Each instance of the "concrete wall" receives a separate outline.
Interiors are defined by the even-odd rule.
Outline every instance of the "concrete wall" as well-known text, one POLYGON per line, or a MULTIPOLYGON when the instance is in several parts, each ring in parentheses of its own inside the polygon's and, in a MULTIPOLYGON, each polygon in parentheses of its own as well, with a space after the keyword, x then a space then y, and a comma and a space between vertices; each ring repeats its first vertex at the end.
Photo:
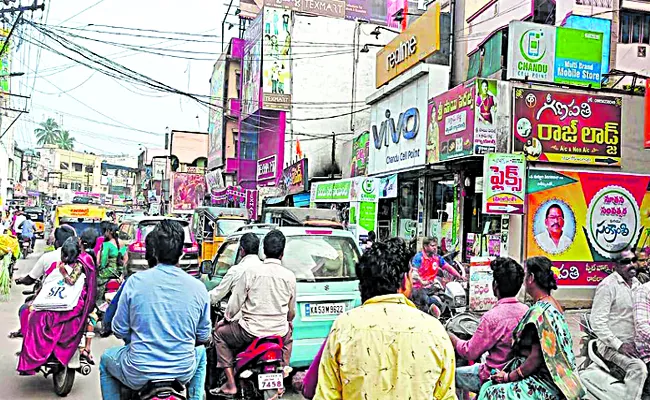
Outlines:
MULTIPOLYGON (((296 15, 293 30, 292 98, 293 104, 288 123, 285 150, 287 160, 295 158, 295 139, 300 139, 301 150, 309 159, 309 177, 322 176, 323 169, 331 164, 332 133, 344 134, 337 136, 336 162, 344 169, 340 156, 340 150, 343 143, 353 138, 353 130, 358 134, 369 128, 369 111, 356 112, 351 117, 350 112, 367 108, 363 102, 375 89, 375 55, 380 47, 369 47, 370 53, 359 53, 356 78, 353 85, 353 44, 356 22, 341 19, 296 15), (340 115, 340 117, 313 121, 303 121, 309 118, 327 117, 340 115), (357 94, 351 93, 354 85, 357 94)), ((359 43, 361 47, 366 44, 386 45, 395 35, 389 32, 382 30, 378 39, 370 35, 375 26, 371 24, 360 24, 359 43)))
POLYGON ((227 87, 226 99, 235 99, 239 98, 238 94, 239 80, 237 79, 237 75, 241 70, 241 64, 239 59, 231 58, 228 63, 226 80, 228 88, 227 87))

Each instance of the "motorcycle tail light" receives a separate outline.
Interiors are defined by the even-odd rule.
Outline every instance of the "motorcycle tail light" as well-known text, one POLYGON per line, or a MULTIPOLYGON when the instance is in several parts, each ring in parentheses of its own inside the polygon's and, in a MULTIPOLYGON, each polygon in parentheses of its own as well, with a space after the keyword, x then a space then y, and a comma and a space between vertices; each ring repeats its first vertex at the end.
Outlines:
POLYGON ((281 350, 277 349, 279 350, 269 350, 263 354, 260 358, 261 361, 266 362, 280 361, 282 358, 281 350))

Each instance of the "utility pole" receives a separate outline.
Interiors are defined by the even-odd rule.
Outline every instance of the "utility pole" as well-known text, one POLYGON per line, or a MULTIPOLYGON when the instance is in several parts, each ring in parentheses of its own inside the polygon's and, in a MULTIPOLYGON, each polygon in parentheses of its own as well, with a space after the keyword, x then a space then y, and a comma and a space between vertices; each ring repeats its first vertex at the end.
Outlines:
POLYGON ((335 132, 332 132, 332 139, 331 158, 331 163, 330 178, 334 180, 334 172, 335 158, 336 140, 336 136, 335 132))

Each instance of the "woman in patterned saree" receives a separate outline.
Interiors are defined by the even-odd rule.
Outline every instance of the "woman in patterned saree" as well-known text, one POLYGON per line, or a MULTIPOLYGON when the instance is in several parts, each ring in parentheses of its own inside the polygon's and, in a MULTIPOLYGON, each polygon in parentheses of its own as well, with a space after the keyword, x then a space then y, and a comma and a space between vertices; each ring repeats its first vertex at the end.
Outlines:
POLYGON ((581 399, 584 393, 578 377, 572 346, 572 339, 561 306, 551 295, 551 290, 558 289, 551 261, 545 257, 534 257, 527 260, 524 282, 528 294, 534 299, 535 303, 524 316, 513 334, 515 357, 503 371, 496 371, 489 382, 484 384, 479 395, 479 400, 514 400, 521 399, 558 400, 562 399, 575 400, 581 399))

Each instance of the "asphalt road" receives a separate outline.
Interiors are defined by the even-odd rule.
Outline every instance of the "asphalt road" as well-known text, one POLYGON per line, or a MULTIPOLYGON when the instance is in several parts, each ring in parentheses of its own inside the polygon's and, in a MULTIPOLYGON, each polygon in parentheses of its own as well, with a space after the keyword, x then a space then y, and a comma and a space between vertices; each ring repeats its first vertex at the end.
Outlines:
MULTIPOLYGON (((17 311, 24 299, 21 292, 26 287, 14 285, 11 290, 11 295, 9 301, 0 303, 0 320, 3 328, 0 332, 0 383, 0 399, 25 400, 33 400, 58 399, 52 388, 52 378, 46 379, 41 375, 29 377, 18 376, 15 370, 17 359, 15 353, 21 349, 21 339, 9 339, 7 335, 11 331, 16 330, 19 326, 17 311)), ((72 400, 101 399, 98 368, 96 365, 89 376, 83 376, 77 374, 73 389, 67 398, 72 400)), ((18 261, 15 277, 19 277, 27 274, 42 253, 43 241, 38 241, 36 245, 36 252, 30 255, 27 259, 18 261)), ((566 315, 574 341, 574 352, 579 353, 579 341, 581 336, 579 330, 580 313, 585 311, 569 311, 566 315)), ((94 338, 92 349, 94 357, 98 361, 105 349, 122 343, 116 338, 94 338)), ((290 400, 299 400, 304 398, 297 393, 288 393, 282 398, 290 400)))
MULTIPOLYGON (((20 350, 22 343, 20 339, 9 339, 7 334, 19 327, 17 312, 24 299, 22 292, 26 287, 13 285, 9 301, 0 303, 0 318, 2 329, 0 329, 0 383, 0 399, 23 400, 33 400, 58 399, 53 390, 51 377, 46 380, 41 374, 29 377, 19 376, 16 372, 17 357, 15 353, 20 350)), ((75 381, 72 391, 66 399, 74 400, 101 399, 101 394, 99 380, 99 370, 97 364, 89 376, 76 375, 75 381)), ((14 277, 18 277, 26 275, 41 255, 44 244, 43 240, 36 243, 36 252, 32 254, 26 259, 19 259, 14 277)), ((92 351, 97 363, 105 349, 123 343, 113 337, 105 338, 98 338, 93 339, 92 351)), ((293 400, 300 400, 302 396, 289 393, 282 398, 293 400)))

